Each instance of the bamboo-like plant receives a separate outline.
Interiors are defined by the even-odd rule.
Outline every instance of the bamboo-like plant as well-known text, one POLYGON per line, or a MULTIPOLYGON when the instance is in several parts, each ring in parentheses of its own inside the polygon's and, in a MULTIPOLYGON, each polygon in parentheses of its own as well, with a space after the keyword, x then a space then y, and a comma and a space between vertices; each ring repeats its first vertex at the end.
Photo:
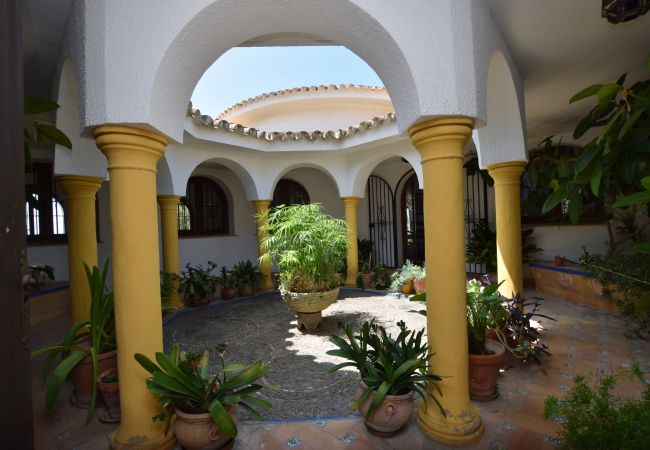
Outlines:
POLYGON ((342 220, 334 218, 321 212, 321 205, 317 203, 302 205, 279 206, 257 216, 259 221, 266 221, 266 225, 261 228, 268 233, 261 245, 263 249, 268 250, 259 260, 263 263, 270 262, 278 267, 280 272, 280 283, 283 290, 294 292, 321 292, 331 290, 341 284, 341 271, 345 260, 347 245, 347 224, 342 220))
POLYGON ((268 367, 261 360, 249 366, 241 364, 225 364, 224 356, 226 348, 226 344, 219 344, 216 349, 221 366, 215 375, 209 376, 209 353, 206 349, 202 354, 181 352, 178 344, 174 344, 168 354, 160 352, 155 353, 156 364, 143 354, 138 353, 133 356, 139 364, 153 376, 146 380, 148 390, 158 397, 165 411, 153 420, 166 419, 166 434, 169 430, 171 418, 177 408, 183 412, 191 414, 210 413, 213 421, 224 435, 234 438, 237 434, 237 427, 228 412, 228 407, 239 405, 258 419, 264 419, 254 408, 271 409, 271 403, 258 397, 257 393, 265 387, 255 382, 268 372, 268 367))
POLYGON ((401 331, 395 339, 386 332, 385 328, 373 322, 364 322, 358 335, 354 335, 350 324, 346 324, 344 329, 348 339, 333 335, 329 341, 339 348, 328 351, 327 354, 344 358, 350 361, 336 365, 328 371, 332 373, 346 367, 354 367, 359 371, 361 378, 366 387, 362 394, 351 406, 352 411, 357 409, 372 392, 376 393, 366 413, 366 419, 370 420, 386 395, 401 395, 411 391, 417 394, 425 401, 427 395, 436 403, 442 414, 446 416, 444 409, 437 398, 427 390, 427 384, 433 386, 442 397, 442 393, 436 383, 442 380, 441 376, 429 372, 430 358, 434 356, 425 339, 423 343, 424 328, 418 331, 408 330, 404 322, 400 321, 398 325, 401 331))
POLYGON ((101 270, 95 266, 91 270, 84 262, 84 267, 91 296, 90 320, 77 322, 70 328, 61 344, 41 349, 32 353, 32 357, 47 353, 49 357, 44 361, 43 372, 47 380, 46 399, 46 409, 52 409, 56 402, 62 385, 72 369, 85 358, 91 358, 93 371, 92 382, 92 395, 87 420, 91 418, 94 412, 97 394, 96 381, 99 374, 99 355, 116 349, 114 321, 114 303, 112 291, 106 288, 106 282, 109 264, 108 259, 104 263, 101 270), (58 355, 64 358, 50 373, 50 369, 58 355), (90 345, 85 344, 90 337, 90 345))

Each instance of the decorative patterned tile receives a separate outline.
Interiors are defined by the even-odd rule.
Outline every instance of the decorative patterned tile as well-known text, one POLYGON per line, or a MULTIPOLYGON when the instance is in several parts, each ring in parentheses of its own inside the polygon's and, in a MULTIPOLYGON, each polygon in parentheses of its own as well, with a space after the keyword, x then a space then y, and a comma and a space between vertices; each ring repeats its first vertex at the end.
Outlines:
POLYGON ((327 423, 325 420, 321 419, 317 419, 313 424, 313 426, 320 429, 324 428, 327 424, 327 423))
POLYGON ((606 360, 601 360, 600 359, 599 364, 604 365, 609 365, 610 363, 610 361, 606 360))
POLYGON ((346 445, 350 445, 354 444, 357 440, 357 437, 352 432, 348 432, 350 433, 346 433, 341 439, 341 442, 346 445))
POLYGON ((606 369, 599 369, 598 371, 599 375, 604 376, 612 376, 613 374, 614 373, 610 370, 606 369))
POLYGON ((561 372, 560 377, 564 379, 569 379, 569 380, 574 378, 574 375, 566 373, 562 373, 561 372))
POLYGON ((266 424, 261 427, 265 430, 264 431, 270 432, 274 430, 277 426, 277 424, 266 424))
POLYGON ((522 375, 521 380, 528 383, 534 383, 534 379, 532 377, 528 376, 523 376, 522 375))
POLYGON ((294 436, 290 438, 285 443, 288 448, 293 449, 300 447, 302 443, 302 440, 294 436))
POLYGON ((598 353, 601 355, 607 355, 610 353, 607 351, 602 351, 598 353))
POLYGON ((502 427, 506 430, 512 432, 514 432, 517 428, 516 424, 511 422, 507 420, 503 420, 501 424, 502 427))
POLYGON ((562 365, 569 368, 575 368, 577 364, 569 362, 565 361, 566 362, 562 362, 562 365))
POLYGON ((507 450, 507 448, 506 444, 503 443, 498 441, 494 441, 490 443, 489 449, 492 450, 507 450))
POLYGON ((571 390, 570 389, 568 386, 564 385, 559 385, 558 388, 560 390, 563 392, 567 393, 571 390))
POLYGON ((566 354, 566 357, 572 359, 576 357, 576 355, 574 354, 566 354))

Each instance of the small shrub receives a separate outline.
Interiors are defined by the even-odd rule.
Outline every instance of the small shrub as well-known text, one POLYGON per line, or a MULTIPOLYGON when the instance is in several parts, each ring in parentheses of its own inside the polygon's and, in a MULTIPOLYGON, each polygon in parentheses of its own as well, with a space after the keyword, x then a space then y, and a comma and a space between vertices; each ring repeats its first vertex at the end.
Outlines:
POLYGON ((590 386, 586 377, 582 375, 575 376, 574 385, 571 389, 561 400, 553 396, 545 399, 544 418, 561 423, 563 428, 558 434, 561 449, 637 449, 650 448, 650 384, 645 383, 643 373, 636 365, 632 370, 634 377, 644 384, 642 400, 635 400, 618 397, 611 394, 619 375, 601 377, 595 386, 590 386))

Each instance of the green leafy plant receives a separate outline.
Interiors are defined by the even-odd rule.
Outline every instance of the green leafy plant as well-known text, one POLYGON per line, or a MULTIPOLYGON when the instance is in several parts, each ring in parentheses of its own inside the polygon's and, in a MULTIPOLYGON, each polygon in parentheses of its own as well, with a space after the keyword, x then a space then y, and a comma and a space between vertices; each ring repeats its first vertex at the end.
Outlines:
POLYGON ((360 271, 363 273, 372 273, 372 252, 374 244, 371 240, 363 239, 358 241, 358 260, 360 271))
POLYGON ((266 214, 266 225, 262 228, 269 233, 262 243, 262 247, 269 251, 260 260, 268 260, 279 268, 281 289, 293 292, 320 292, 327 291, 339 286, 341 282, 340 272, 344 264, 347 246, 347 226, 345 221, 334 218, 321 212, 321 205, 316 203, 301 205, 279 206, 263 213, 260 219, 263 223, 266 214))
POLYGON ((180 279, 179 275, 175 273, 165 272, 160 272, 160 277, 161 279, 160 284, 161 298, 167 298, 171 296, 178 287, 178 283, 180 279))
POLYGON ((403 285, 408 283, 417 278, 423 277, 423 268, 413 263, 407 259, 401 268, 392 274, 391 279, 391 284, 390 289, 393 291, 399 291, 403 285))
POLYGON ((418 394, 424 401, 427 395, 435 402, 442 414, 447 415, 438 399, 427 390, 427 384, 435 388, 440 396, 443 396, 437 384, 442 378, 438 375, 429 372, 430 360, 433 355, 423 337, 424 329, 416 332, 408 329, 403 321, 397 322, 401 332, 394 339, 384 328, 373 322, 364 322, 359 334, 354 335, 351 324, 346 324, 344 328, 348 340, 334 335, 330 337, 330 342, 339 348, 330 350, 326 354, 340 357, 350 361, 336 365, 329 370, 330 374, 349 366, 357 369, 366 388, 358 399, 350 406, 353 411, 372 393, 376 393, 366 413, 366 419, 370 420, 386 395, 401 395, 411 391, 418 394))
MULTIPOLYGON (((625 87, 626 73, 615 82, 590 86, 580 91, 570 99, 571 103, 594 97, 595 105, 576 127, 573 135, 576 140, 593 128, 600 129, 599 133, 578 153, 570 179, 553 179, 553 192, 548 196, 542 211, 547 212, 564 201, 572 223, 576 223, 583 212, 583 197, 587 192, 601 200, 607 211, 614 207, 627 206, 634 203, 641 204, 647 203, 650 199, 650 79, 640 81, 625 87)), ((617 246, 609 222, 610 248, 617 246)), ((650 54, 645 61, 646 68, 650 71, 650 54)), ((650 245, 643 248, 650 253, 650 245)))
POLYGON ((478 280, 474 279, 467 282, 467 320, 468 350, 470 354, 479 355, 486 355, 485 341, 488 329, 495 330, 500 330, 502 322, 507 316, 507 312, 502 305, 506 299, 497 291, 501 283, 483 285, 478 280))
POLYGON ((583 254, 580 259, 581 265, 603 285, 603 297, 616 302, 626 320, 626 334, 633 337, 647 337, 650 332, 650 254, 637 253, 628 248, 617 248, 604 255, 591 255, 583 246, 583 254))
POLYGON ((206 268, 201 265, 192 266, 188 263, 185 267, 185 271, 181 272, 180 283, 180 289, 183 294, 185 299, 190 303, 194 302, 201 303, 210 301, 214 295, 217 285, 217 278, 212 273, 217 268, 217 264, 209 260, 206 268))
MULTIPOLYGON (((482 264, 485 268, 485 272, 496 272, 497 268, 497 241, 496 232, 492 230, 486 220, 480 219, 473 222, 471 236, 467 242, 465 251, 466 255, 466 262, 474 264, 482 264)), ((533 229, 522 229, 522 262, 529 262, 534 259, 533 255, 543 250, 540 247, 536 246, 532 240, 533 229)))
POLYGON ((374 288, 381 290, 389 289, 391 282, 391 276, 390 271, 382 264, 378 264, 380 265, 375 266, 373 270, 375 274, 375 279, 374 288))
POLYGON ((635 449, 650 448, 650 384, 646 383, 644 374, 636 363, 632 370, 632 375, 640 382, 642 395, 640 400, 618 397, 612 394, 617 381, 624 374, 601 376, 593 386, 584 375, 577 375, 574 380, 574 385, 562 399, 553 396, 546 399, 543 416, 548 420, 562 423, 562 429, 558 434, 559 448, 568 449, 635 449))
POLYGON ((90 292, 90 320, 77 322, 70 328, 61 344, 37 350, 32 353, 33 357, 43 354, 48 354, 43 367, 43 373, 47 380, 46 397, 46 409, 52 409, 56 402, 62 385, 67 378, 71 370, 85 358, 91 358, 93 372, 92 381, 92 395, 87 420, 92 417, 96 403, 97 391, 96 381, 99 374, 99 355, 114 350, 116 346, 114 319, 114 306, 113 293, 106 288, 106 281, 109 264, 107 259, 100 270, 95 265, 92 270, 84 263, 84 267, 90 292), (62 359, 53 370, 49 371, 58 356, 62 359))
POLYGON ((254 287, 262 277, 262 273, 258 269, 250 260, 237 262, 229 272, 231 277, 234 278, 236 285, 240 289, 246 285, 254 287))
POLYGON ((32 145, 45 140, 64 146, 71 150, 72 144, 68 137, 54 125, 34 118, 43 113, 58 109, 60 105, 48 99, 24 97, 24 148, 25 164, 26 168, 31 167, 31 147, 32 145))
POLYGON ((161 352, 155 354, 156 364, 143 354, 137 353, 133 356, 139 364, 152 375, 146 381, 147 389, 158 397, 164 409, 164 413, 152 419, 157 420, 167 420, 166 432, 168 434, 171 418, 176 409, 191 414, 210 413, 213 421, 224 435, 234 438, 237 434, 237 427, 228 412, 228 408, 238 405, 259 419, 263 419, 256 408, 271 409, 271 404, 259 397, 258 392, 265 387, 256 382, 267 373, 269 367, 260 360, 248 366, 235 363, 225 364, 224 356, 226 349, 226 344, 220 344, 216 350, 220 366, 216 374, 209 375, 209 354, 207 350, 202 353, 189 353, 181 352, 178 344, 174 344, 168 354, 161 352))
POLYGON ((237 279, 231 275, 224 265, 221 269, 220 274, 216 279, 217 284, 223 289, 227 289, 232 288, 237 286, 237 279))

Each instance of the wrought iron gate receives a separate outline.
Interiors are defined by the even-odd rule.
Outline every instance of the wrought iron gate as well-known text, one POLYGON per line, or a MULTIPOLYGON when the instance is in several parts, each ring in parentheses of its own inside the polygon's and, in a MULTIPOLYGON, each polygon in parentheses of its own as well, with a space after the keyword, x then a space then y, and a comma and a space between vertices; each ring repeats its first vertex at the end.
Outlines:
POLYGON ((396 255, 397 249, 396 242, 397 240, 395 218, 396 214, 395 207, 395 199, 392 190, 387 182, 379 176, 371 175, 368 180, 366 188, 366 197, 368 201, 370 239, 373 243, 373 250, 372 254, 373 264, 382 264, 388 267, 394 267, 398 264, 396 255))
MULTIPOLYGON (((488 184, 481 175, 478 169, 478 160, 467 162, 464 169, 466 183, 465 186, 464 204, 465 226, 465 236, 466 244, 471 239, 475 227, 481 222, 487 224, 488 218, 488 184)), ((466 271, 469 273, 485 273, 486 270, 483 264, 466 263, 466 271)))

